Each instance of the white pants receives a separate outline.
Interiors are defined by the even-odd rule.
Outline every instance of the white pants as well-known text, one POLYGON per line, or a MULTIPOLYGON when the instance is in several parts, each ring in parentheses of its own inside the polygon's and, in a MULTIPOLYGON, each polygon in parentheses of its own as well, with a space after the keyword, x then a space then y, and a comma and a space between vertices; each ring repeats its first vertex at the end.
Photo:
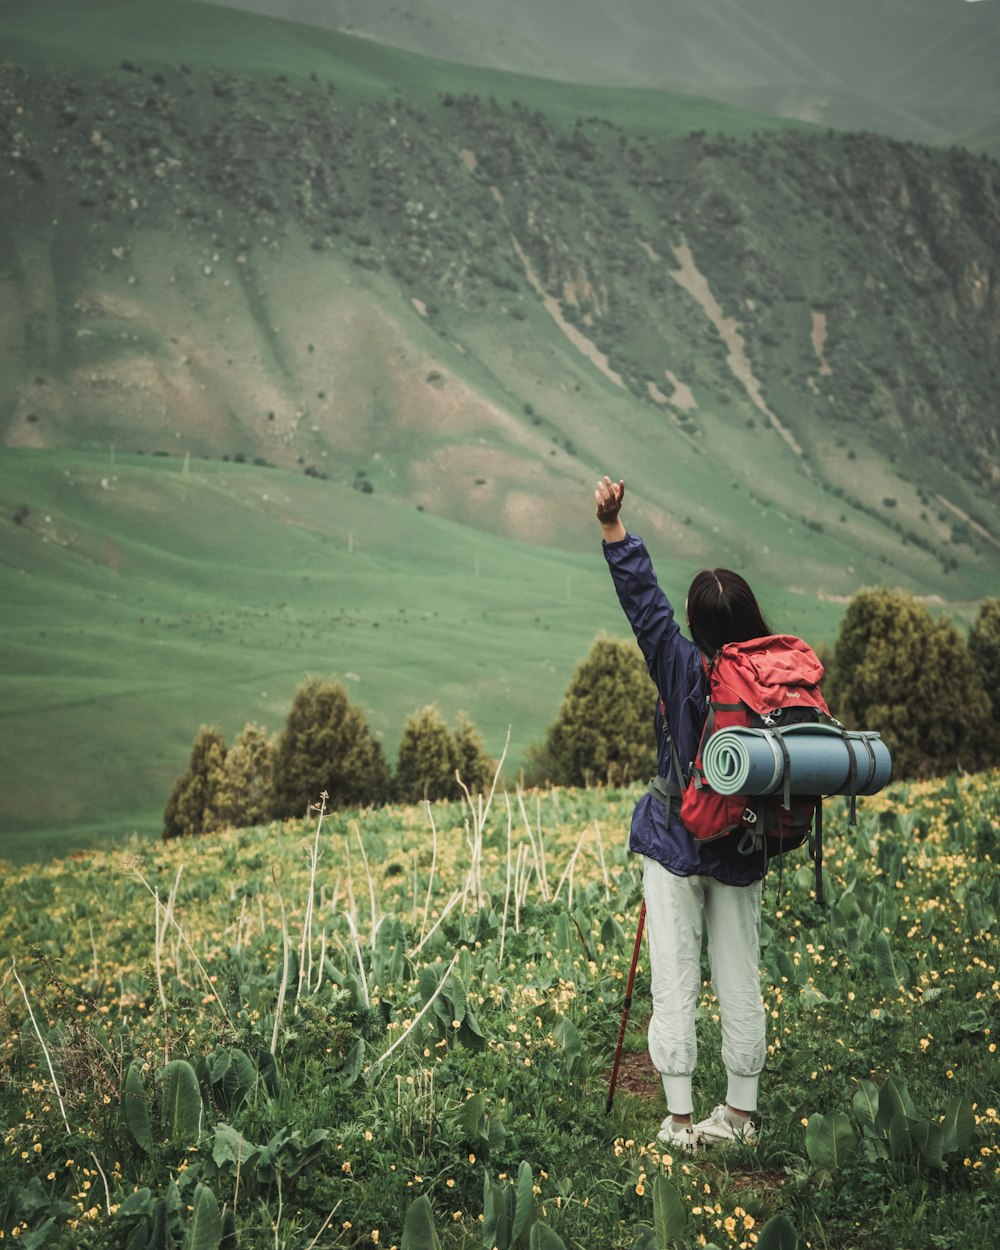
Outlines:
POLYGON ((697 1060, 696 1009, 702 982, 700 962, 703 922, 707 930, 712 983, 719 1002, 722 1028, 722 1056, 728 1075, 727 1103, 740 1110, 756 1110, 758 1082, 766 1057, 766 1019, 760 991, 759 951, 762 881, 745 886, 729 886, 706 876, 679 877, 648 857, 644 859, 643 878, 650 957, 653 1013, 648 1032, 649 1056, 662 1077, 669 1110, 679 1116, 693 1112, 692 1077, 697 1060))

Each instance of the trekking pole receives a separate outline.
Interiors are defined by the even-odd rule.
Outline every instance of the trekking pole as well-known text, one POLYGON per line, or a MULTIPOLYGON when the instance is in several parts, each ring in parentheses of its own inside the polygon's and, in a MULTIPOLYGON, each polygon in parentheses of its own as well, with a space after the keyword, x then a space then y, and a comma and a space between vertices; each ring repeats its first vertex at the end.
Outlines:
POLYGON ((640 912, 631 966, 628 979, 625 999, 609 1091, 604 1114, 609 1114, 612 1108, 628 1016, 631 1005, 634 980, 644 927, 646 911, 645 898, 643 900, 640 912))

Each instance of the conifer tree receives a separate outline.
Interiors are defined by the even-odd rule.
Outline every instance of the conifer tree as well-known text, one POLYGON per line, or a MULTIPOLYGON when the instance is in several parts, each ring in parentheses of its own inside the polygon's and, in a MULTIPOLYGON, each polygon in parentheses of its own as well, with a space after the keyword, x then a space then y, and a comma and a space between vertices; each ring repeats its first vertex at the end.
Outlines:
POLYGON ((400 743, 395 779, 395 796, 405 802, 457 797, 459 790, 455 777, 458 760, 456 743, 437 707, 429 705, 413 713, 405 724, 400 743))
POLYGON ((458 713, 454 739, 457 770, 462 782, 471 795, 488 792, 492 784, 496 771, 496 763, 490 756, 486 748, 479 730, 463 711, 458 713))
POLYGON ((994 751, 994 736, 989 704, 965 642, 948 618, 936 620, 912 595, 883 588, 861 591, 847 608, 835 649, 835 712, 850 728, 878 730, 892 751, 895 777, 923 776, 959 769, 973 770, 988 763, 994 751))
POLYGON ((381 745, 371 732, 362 711, 350 703, 340 683, 313 678, 298 688, 274 753, 274 812, 277 817, 304 816, 326 790, 329 810, 356 804, 382 803, 389 797, 390 773, 381 745))
POLYGON ((217 727, 202 725, 195 738, 187 771, 176 780, 168 798, 164 814, 163 839, 201 834, 217 827, 216 801, 223 774, 227 751, 223 735, 217 727))
POLYGON ((237 737, 226 755, 219 786, 214 801, 215 817, 222 827, 244 828, 267 821, 273 814, 273 769, 275 742, 260 725, 248 723, 237 737))
POLYGON ((656 770, 656 747, 653 719, 656 692, 641 654, 634 643, 602 636, 595 640, 586 659, 576 668, 554 724, 550 726, 543 744, 529 752, 532 779, 566 785, 618 783, 652 776, 656 770))
POLYGON ((970 632, 968 643, 969 651, 981 682, 990 701, 994 723, 1000 727, 1000 598, 987 598, 982 602, 979 612, 970 632))

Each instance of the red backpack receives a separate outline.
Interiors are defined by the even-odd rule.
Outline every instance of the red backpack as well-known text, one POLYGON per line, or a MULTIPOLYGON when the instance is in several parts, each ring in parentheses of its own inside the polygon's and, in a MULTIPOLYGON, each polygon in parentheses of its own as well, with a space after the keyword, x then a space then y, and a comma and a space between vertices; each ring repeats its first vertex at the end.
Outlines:
POLYGON ((784 794, 771 797, 720 795, 707 785, 701 760, 707 739, 717 730, 733 727, 768 728, 810 721, 834 723, 819 687, 824 668, 813 650, 797 636, 777 635, 725 645, 706 666, 710 686, 707 715, 696 758, 681 799, 680 818, 695 840, 713 840, 743 828, 742 850, 758 849, 765 838, 769 854, 778 854, 802 845, 811 832, 815 815, 817 827, 817 860, 821 853, 820 796, 792 796, 786 787, 784 794))

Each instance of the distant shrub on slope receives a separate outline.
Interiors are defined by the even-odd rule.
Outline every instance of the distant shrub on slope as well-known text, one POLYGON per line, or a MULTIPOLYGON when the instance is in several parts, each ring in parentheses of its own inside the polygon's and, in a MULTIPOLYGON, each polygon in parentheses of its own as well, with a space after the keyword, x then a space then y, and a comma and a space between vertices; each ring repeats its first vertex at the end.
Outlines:
POLYGON ((456 731, 450 731, 436 706, 429 705, 413 713, 404 727, 399 749, 394 789, 396 798, 405 802, 460 798, 463 786, 472 794, 483 792, 491 784, 496 767, 486 750, 479 731, 464 713, 459 714, 456 731))
POLYGON ((221 776, 214 800, 214 813, 219 827, 245 828, 264 822, 272 816, 274 804, 273 785, 275 739, 268 737, 265 728, 249 722, 239 734, 226 755, 221 776))
POLYGON ((844 617, 835 649, 834 678, 829 689, 836 713, 850 727, 878 730, 892 750, 895 777, 929 776, 958 769, 975 770, 997 759, 997 733, 988 699, 968 647, 952 622, 946 618, 937 620, 911 595, 882 588, 861 591, 852 601, 844 617))
POLYGON ((969 651, 981 682, 991 703, 994 722, 1000 722, 1000 598, 988 598, 982 602, 978 616, 970 631, 968 643, 969 651))
POLYGON ((215 813, 219 790, 222 783, 227 751, 223 735, 217 727, 202 725, 195 738, 187 771, 175 781, 169 796, 164 813, 163 839, 200 834, 215 826, 215 813))
POLYGON ((596 639, 588 655, 574 673, 556 719, 547 732, 544 742, 530 750, 529 773, 533 781, 572 786, 621 782, 651 776, 656 772, 656 747, 653 728, 653 707, 657 695, 642 657, 634 643, 603 637, 596 639))
POLYGON ((277 741, 274 758, 274 815, 279 818, 303 816, 324 791, 328 794, 328 809, 385 801, 390 795, 390 772, 380 744, 371 732, 361 710, 351 705, 340 683, 313 678, 297 689, 284 728, 277 741))

